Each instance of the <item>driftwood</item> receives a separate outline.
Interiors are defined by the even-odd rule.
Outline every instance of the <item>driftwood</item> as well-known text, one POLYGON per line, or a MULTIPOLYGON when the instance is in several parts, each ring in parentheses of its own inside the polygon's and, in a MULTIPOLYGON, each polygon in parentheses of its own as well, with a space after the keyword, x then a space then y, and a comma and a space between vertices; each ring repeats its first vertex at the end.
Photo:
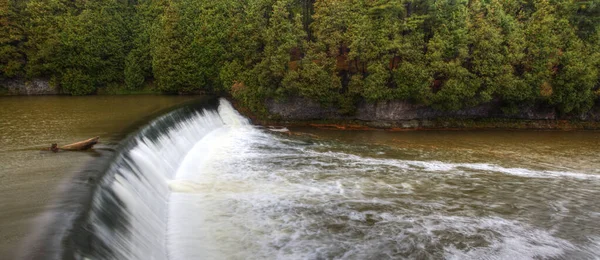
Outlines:
POLYGON ((99 137, 95 137, 86 140, 59 147, 58 147, 56 143, 53 143, 50 148, 47 148, 43 150, 48 150, 53 152, 57 152, 61 150, 72 151, 86 150, 91 148, 96 144, 98 143, 99 137))
POLYGON ((99 137, 95 137, 86 140, 67 145, 59 147, 59 149, 64 150, 86 150, 91 148, 96 144, 98 143, 99 137))

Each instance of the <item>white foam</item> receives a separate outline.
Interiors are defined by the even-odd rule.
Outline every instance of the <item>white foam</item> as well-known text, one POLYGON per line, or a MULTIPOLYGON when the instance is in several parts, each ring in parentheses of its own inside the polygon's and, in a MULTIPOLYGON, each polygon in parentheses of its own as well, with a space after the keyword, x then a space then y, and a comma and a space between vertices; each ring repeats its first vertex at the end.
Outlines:
POLYGON ((583 248, 584 253, 585 251, 586 257, 586 258, 598 260, 600 259, 600 236, 590 236, 592 237, 588 237, 588 243, 583 248))
MULTIPOLYGON (((201 184, 172 181, 176 174, 179 167, 186 156, 195 145, 203 140, 214 140, 209 137, 216 135, 214 131, 228 124, 233 125, 247 125, 249 121, 235 112, 229 103, 222 99, 219 106, 218 112, 205 110, 201 113, 196 113, 170 127, 168 131, 162 134, 155 139, 151 139, 142 135, 135 140, 135 145, 126 153, 127 157, 115 163, 110 169, 114 178, 104 178, 102 188, 93 200, 93 210, 89 221, 94 227, 96 237, 111 250, 112 256, 118 259, 168 259, 167 241, 167 221, 171 189, 179 191, 195 192, 204 188, 201 184), (106 219, 107 214, 114 211, 122 211, 121 216, 126 219, 106 219), (125 228, 116 228, 107 222, 121 223, 125 228)), ((163 119, 158 119, 146 129, 156 129, 163 119)))
MULTIPOLYGON (((178 171, 177 178, 181 178, 170 183, 172 191, 169 232, 170 259, 290 259, 325 258, 356 259, 378 257, 395 259, 392 249, 405 246, 404 252, 422 252, 426 246, 443 246, 443 257, 452 259, 490 257, 490 259, 507 259, 515 256, 534 257, 555 257, 574 247, 570 242, 555 237, 550 233, 519 222, 496 218, 465 217, 437 215, 427 216, 411 209, 400 215, 392 209, 397 207, 395 200, 365 197, 364 193, 383 188, 401 195, 411 193, 416 189, 409 181, 393 185, 360 176, 363 172, 380 171, 386 167, 394 167, 396 172, 408 173, 415 170, 427 172, 453 172, 471 166, 474 170, 496 172, 509 170, 484 165, 368 158, 350 154, 331 152, 320 152, 280 142, 251 127, 238 126, 222 128, 208 140, 199 142, 188 154, 178 171), (485 235, 475 240, 485 242, 483 246, 460 249, 457 244, 440 241, 439 231, 466 237, 463 240, 471 241, 470 236, 485 235), (332 233, 324 226, 338 223, 344 230, 332 233), (380 207, 389 211, 370 210, 362 211, 354 209, 357 204, 376 209, 380 207), (378 225, 368 226, 368 221, 374 221, 378 225)), ((414 201, 424 207, 440 208, 444 205, 414 201)), ((429 255, 434 258, 442 255, 429 255)))
POLYGON ((305 152, 312 153, 315 157, 328 157, 343 160, 345 165, 357 167, 374 166, 389 166, 401 169, 408 170, 416 168, 428 172, 444 172, 465 173, 463 169, 470 170, 475 170, 480 172, 497 173, 532 178, 569 178, 585 180, 600 180, 600 174, 592 173, 585 173, 562 171, 540 170, 533 170, 521 168, 511 168, 503 167, 498 165, 482 163, 453 163, 438 161, 421 161, 393 159, 384 159, 365 157, 345 153, 328 151, 329 152, 319 152, 310 150, 305 152))
MULTIPOLYGON (((482 174, 503 174, 531 178, 598 179, 598 175, 584 173, 541 171, 487 164, 373 158, 326 150, 329 146, 322 144, 309 145, 297 140, 290 140, 255 128, 226 101, 221 99, 218 112, 206 112, 182 123, 171 132, 154 141, 142 139, 131 152, 131 165, 144 176, 138 183, 129 169, 122 169, 122 177, 118 177, 112 187, 129 208, 134 232, 133 238, 124 236, 124 247, 123 251, 137 251, 126 256, 131 259, 235 259, 374 259, 420 258, 479 259, 549 258, 560 257, 571 250, 584 250, 555 235, 553 230, 545 230, 522 221, 499 217, 479 216, 480 212, 463 210, 469 206, 484 208, 483 201, 470 202, 466 207, 460 200, 463 193, 454 198, 424 198, 426 193, 448 188, 442 181, 433 187, 426 186, 438 177, 451 178, 459 175, 482 174)), ((551 205, 562 214, 570 214, 567 207, 558 202, 551 205)), ((597 252, 597 238, 592 238, 585 252, 597 252)))
POLYGON ((289 132, 289 129, 285 127, 278 127, 280 128, 273 127, 269 127, 267 128, 269 131, 278 132, 289 132))
MULTIPOLYGON (((236 244, 232 242, 239 238, 243 231, 238 229, 233 229, 220 218, 228 218, 219 214, 227 214, 225 209, 218 208, 225 206, 219 204, 232 194, 245 193, 252 189, 249 184, 234 180, 227 180, 230 154, 243 153, 247 146, 243 143, 247 141, 244 137, 253 132, 259 132, 249 125, 248 120, 239 115, 226 100, 221 100, 219 108, 219 115, 223 120, 223 124, 205 135, 198 141, 186 155, 176 172, 175 179, 169 183, 171 190, 168 230, 168 238, 169 258, 174 260, 179 259, 223 259, 228 258, 221 244, 228 244, 228 253, 235 252, 236 244)), ((238 248, 240 252, 244 250, 238 248)))
POLYGON ((454 246, 449 246, 444 249, 446 253, 444 258, 450 259, 531 259, 560 257, 568 250, 576 247, 568 241, 555 237, 547 231, 534 228, 528 225, 515 221, 511 221, 499 218, 482 218, 442 217, 442 224, 434 225, 432 229, 441 228, 447 228, 454 229, 465 235, 476 235, 482 233, 482 230, 489 230, 499 235, 487 238, 489 244, 485 247, 481 247, 462 249, 458 249, 454 246))

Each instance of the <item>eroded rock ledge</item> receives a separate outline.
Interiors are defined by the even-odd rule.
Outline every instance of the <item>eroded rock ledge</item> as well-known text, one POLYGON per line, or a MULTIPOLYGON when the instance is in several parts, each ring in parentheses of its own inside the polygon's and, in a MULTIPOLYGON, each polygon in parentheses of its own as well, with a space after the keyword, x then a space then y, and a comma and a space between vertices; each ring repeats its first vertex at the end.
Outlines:
POLYGON ((596 106, 588 113, 577 115, 560 115, 555 108, 546 106, 531 106, 519 108, 517 112, 512 114, 503 113, 499 102, 492 102, 456 111, 443 111, 422 105, 400 100, 372 103, 363 102, 358 105, 356 111, 351 115, 345 115, 339 112, 337 108, 323 106, 317 102, 304 98, 290 98, 286 100, 268 100, 266 104, 267 110, 271 116, 268 120, 258 120, 267 123, 277 123, 299 125, 331 126, 335 125, 343 129, 364 127, 390 129, 412 129, 467 128, 516 128, 539 129, 600 129, 600 107, 596 106))
POLYGON ((0 90, 3 95, 54 95, 61 94, 59 90, 51 85, 49 80, 43 79, 35 79, 31 80, 19 79, 12 79, 0 81, 0 90))

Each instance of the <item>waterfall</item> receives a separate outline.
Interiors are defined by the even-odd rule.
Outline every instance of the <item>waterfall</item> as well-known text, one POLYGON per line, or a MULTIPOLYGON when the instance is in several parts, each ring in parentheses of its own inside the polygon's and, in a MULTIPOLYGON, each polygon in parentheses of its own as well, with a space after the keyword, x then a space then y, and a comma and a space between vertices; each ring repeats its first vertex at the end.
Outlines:
POLYGON ((217 140, 213 137, 227 130, 227 128, 249 126, 249 121, 237 113, 228 101, 220 99, 217 110, 204 109, 191 112, 175 111, 156 120, 134 137, 128 146, 116 158, 101 181, 93 199, 89 215, 84 228, 91 234, 86 242, 87 250, 75 250, 82 257, 101 259, 169 259, 166 238, 170 193, 169 183, 173 181, 178 173, 186 170, 179 169, 183 162, 188 159, 187 153, 207 140, 217 140))
POLYGON ((90 207, 71 233, 75 259, 160 259, 177 260, 200 259, 513 259, 551 259, 571 258, 590 259, 598 255, 598 234, 595 230, 571 232, 575 218, 587 217, 579 220, 589 227, 598 222, 598 174, 555 168, 538 168, 525 165, 497 164, 492 161, 456 161, 454 157, 439 153, 434 156, 421 154, 422 150, 381 144, 364 144, 360 140, 340 141, 343 134, 359 135, 346 132, 327 132, 336 138, 322 138, 280 133, 253 126, 224 100, 219 100, 212 107, 176 110, 156 120, 129 139, 115 156, 96 187, 90 207), (413 152, 425 157, 415 158, 413 152), (538 201, 549 201, 546 206, 538 201))

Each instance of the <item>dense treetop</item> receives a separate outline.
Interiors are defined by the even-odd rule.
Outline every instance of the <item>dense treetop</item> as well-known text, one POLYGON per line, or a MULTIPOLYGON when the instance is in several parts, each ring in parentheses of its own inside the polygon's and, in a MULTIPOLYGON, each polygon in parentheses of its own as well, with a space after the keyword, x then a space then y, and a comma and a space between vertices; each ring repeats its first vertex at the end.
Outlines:
POLYGON ((598 99, 600 84, 600 0, 307 0, 0 0, 0 78, 50 78, 53 84, 74 95, 94 94, 98 89, 114 86, 133 90, 149 86, 168 93, 203 91, 229 93, 255 110, 260 110, 265 99, 298 96, 310 98, 351 114, 359 101, 372 102, 399 99, 425 104, 440 109, 453 110, 493 101, 501 103, 507 113, 522 105, 541 104, 557 107, 562 113, 581 113, 589 110, 598 99))

